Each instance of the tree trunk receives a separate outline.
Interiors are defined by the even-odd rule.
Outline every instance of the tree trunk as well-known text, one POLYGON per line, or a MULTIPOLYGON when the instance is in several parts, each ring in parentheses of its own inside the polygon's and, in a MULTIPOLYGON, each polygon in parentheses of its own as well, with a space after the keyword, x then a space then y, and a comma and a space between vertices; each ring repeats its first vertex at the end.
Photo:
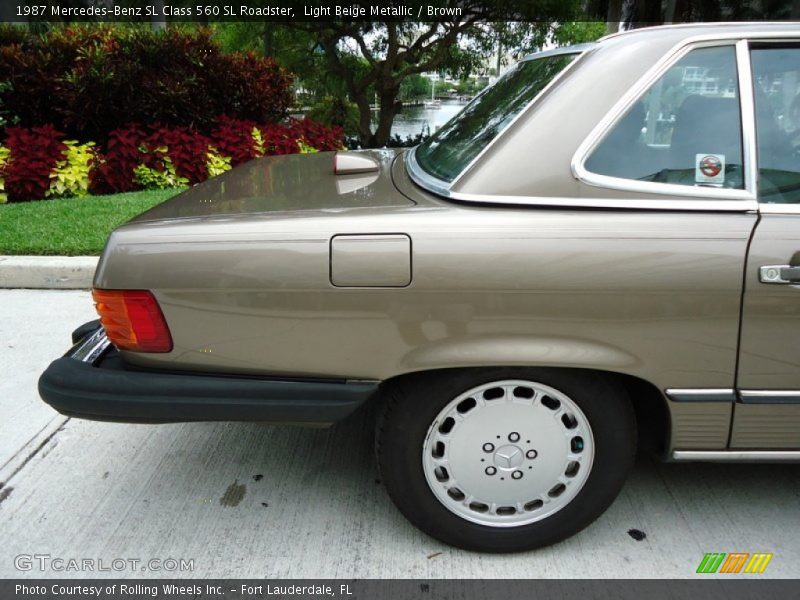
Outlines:
POLYGON ((502 56, 502 40, 500 34, 498 33, 496 65, 495 75, 498 79, 500 77, 502 56))
POLYGON ((373 139, 374 147, 384 147, 389 140, 394 118, 402 105, 397 99, 399 92, 399 88, 393 88, 385 89, 380 93, 380 107, 378 119, 378 124, 373 139))
POLYGON ((372 131, 372 111, 367 93, 356 94, 353 98, 359 110, 359 137, 362 148, 380 148, 385 146, 389 140, 394 119, 402 104, 397 98, 399 94, 399 87, 380 90, 380 84, 377 84, 379 101, 378 123, 376 129, 372 131))
POLYGON ((264 56, 267 57, 272 57, 274 53, 274 25, 271 23, 265 23, 262 37, 264 56))
POLYGON ((371 109, 367 92, 357 94, 353 94, 353 99, 357 106, 359 111, 359 136, 362 148, 370 148, 374 147, 374 137, 371 128, 371 109))

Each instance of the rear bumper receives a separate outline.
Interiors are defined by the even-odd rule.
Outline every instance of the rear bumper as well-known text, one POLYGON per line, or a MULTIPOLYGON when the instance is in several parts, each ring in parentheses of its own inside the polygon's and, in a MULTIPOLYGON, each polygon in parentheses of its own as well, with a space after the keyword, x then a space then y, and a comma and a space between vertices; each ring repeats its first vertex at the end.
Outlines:
POLYGON ((123 362, 113 347, 106 347, 100 354, 87 352, 86 345, 94 335, 94 343, 103 336, 97 324, 93 327, 88 324, 75 331, 76 345, 65 356, 51 363, 39 380, 39 393, 43 400, 62 414, 80 418, 105 421, 155 423, 194 421, 252 421, 307 424, 329 424, 344 419, 362 405, 377 388, 379 382, 371 381, 272 379, 249 377, 149 371, 134 369, 123 362))

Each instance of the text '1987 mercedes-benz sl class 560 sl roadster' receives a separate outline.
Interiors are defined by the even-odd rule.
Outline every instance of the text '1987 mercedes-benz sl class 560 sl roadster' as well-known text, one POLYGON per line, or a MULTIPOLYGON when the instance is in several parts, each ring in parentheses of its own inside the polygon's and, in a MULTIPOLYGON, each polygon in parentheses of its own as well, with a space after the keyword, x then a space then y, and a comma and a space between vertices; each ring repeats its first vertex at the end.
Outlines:
POLYGON ((77 329, 69 354, 53 362, 40 379, 40 394, 56 410, 77 418, 131 422, 231 420, 330 425, 367 404, 376 404, 376 456, 390 497, 412 523, 443 542, 478 551, 515 551, 551 544, 585 528, 609 506, 625 481, 638 444, 670 460, 793 460, 800 453, 800 23, 665 26, 615 35, 595 43, 546 51, 522 60, 424 143, 408 151, 380 150, 272 157, 252 161, 155 207, 112 232, 98 267, 93 292, 100 320, 77 329))

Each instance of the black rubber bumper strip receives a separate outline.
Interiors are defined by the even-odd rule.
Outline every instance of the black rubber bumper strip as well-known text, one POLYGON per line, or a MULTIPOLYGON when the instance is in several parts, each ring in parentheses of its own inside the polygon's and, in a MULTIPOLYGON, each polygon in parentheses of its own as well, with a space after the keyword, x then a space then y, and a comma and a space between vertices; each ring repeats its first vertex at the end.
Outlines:
POLYGON ((61 413, 69 416, 102 421, 159 423, 193 421, 255 421, 285 423, 327 424, 342 420, 363 404, 376 389, 380 383, 369 381, 284 380, 127 370, 119 358, 104 361, 95 366, 67 357, 53 361, 39 379, 39 393, 44 401, 61 413))

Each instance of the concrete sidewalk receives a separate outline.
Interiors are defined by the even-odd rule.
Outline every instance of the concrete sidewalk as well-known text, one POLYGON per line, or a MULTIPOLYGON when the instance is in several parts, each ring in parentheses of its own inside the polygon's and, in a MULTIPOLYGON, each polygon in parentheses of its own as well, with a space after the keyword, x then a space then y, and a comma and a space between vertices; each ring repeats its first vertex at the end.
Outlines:
MULTIPOLYGON (((69 331, 94 316, 87 292, 0 291, 5 318, 0 323, 0 465, 0 578, 59 576, 60 572, 16 571, 13 558, 22 554, 47 554, 60 558, 127 559, 193 559, 193 572, 166 573, 170 577, 337 578, 692 578, 705 552, 771 552, 775 555, 762 577, 798 577, 796 558, 800 552, 800 465, 741 465, 663 464, 641 457, 625 488, 610 510, 588 529, 561 544, 534 552, 503 556, 463 552, 438 543, 410 526, 394 507, 377 479, 371 447, 372 425, 362 413, 331 429, 319 430, 240 423, 153 425, 107 424, 61 418, 38 399, 35 385, 38 373, 69 346, 69 331), (643 531, 647 537, 637 542, 629 530, 643 531)), ((160 574, 138 570, 106 573, 67 573, 68 577, 152 577, 160 574)))
POLYGON ((0 288, 15 289, 87 289, 91 288, 93 277, 100 257, 88 256, 68 257, 64 256, 0 256, 0 288))

